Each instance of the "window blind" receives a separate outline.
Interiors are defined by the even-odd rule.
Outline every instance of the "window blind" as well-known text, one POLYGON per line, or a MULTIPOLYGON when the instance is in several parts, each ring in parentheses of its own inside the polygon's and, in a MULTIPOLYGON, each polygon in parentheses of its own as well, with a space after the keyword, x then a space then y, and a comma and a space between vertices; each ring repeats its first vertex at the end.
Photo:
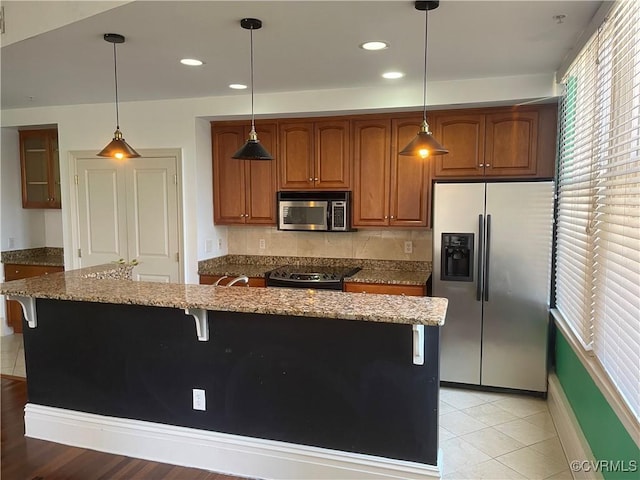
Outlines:
POLYGON ((640 1, 626 0, 616 3, 604 23, 568 71, 564 79, 566 91, 561 103, 558 184, 558 233, 556 265, 557 272, 556 285, 557 308, 586 348, 592 348, 597 359, 636 418, 640 419, 640 27, 640 1))
POLYGON ((592 263, 592 236, 588 233, 594 214, 595 177, 592 162, 595 144, 593 140, 597 105, 591 100, 595 97, 597 72, 597 48, 593 42, 586 46, 569 71, 565 80, 565 91, 560 104, 560 122, 558 176, 558 208, 556 238, 556 307, 585 349, 591 349, 593 340, 591 316, 592 289, 590 268, 592 263))

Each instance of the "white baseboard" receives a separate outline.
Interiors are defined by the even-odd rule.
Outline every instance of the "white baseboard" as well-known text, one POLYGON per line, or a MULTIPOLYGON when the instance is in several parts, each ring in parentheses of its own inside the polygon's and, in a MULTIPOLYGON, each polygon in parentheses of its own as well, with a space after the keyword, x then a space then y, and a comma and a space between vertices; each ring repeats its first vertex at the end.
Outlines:
MULTIPOLYGON (((556 428, 561 443, 569 464, 573 461, 590 462, 588 465, 594 465, 595 459, 588 443, 580 427, 567 398, 555 373, 550 373, 548 380, 548 407, 556 428)), ((599 480, 603 478, 601 472, 579 470, 571 472, 575 480, 599 480)))
POLYGON ((306 446, 154 423, 110 417, 32 404, 26 404, 25 409, 25 436, 120 455, 241 476, 264 479, 319 480, 349 479, 362 480, 423 479, 427 477, 440 478, 441 472, 438 466, 306 446))

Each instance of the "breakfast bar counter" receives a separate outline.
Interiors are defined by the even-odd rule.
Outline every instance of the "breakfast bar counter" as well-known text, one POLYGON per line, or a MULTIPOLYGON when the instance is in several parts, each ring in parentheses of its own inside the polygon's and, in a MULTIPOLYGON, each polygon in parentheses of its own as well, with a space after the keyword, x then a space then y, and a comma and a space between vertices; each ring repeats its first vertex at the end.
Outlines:
POLYGON ((29 402, 25 409, 26 436, 99 450, 256 478, 421 478, 439 475, 438 450, 439 331, 445 320, 447 301, 441 298, 351 294, 342 292, 280 288, 221 287, 129 281, 132 266, 116 264, 3 283, 0 292, 27 305, 24 338, 29 402))

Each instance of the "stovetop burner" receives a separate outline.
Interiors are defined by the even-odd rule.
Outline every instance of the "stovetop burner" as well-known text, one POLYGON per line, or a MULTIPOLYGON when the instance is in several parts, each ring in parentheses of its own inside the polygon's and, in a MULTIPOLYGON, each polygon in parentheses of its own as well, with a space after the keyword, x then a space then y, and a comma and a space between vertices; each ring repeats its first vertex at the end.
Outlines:
POLYGON ((267 286, 284 286, 296 288, 321 288, 342 289, 342 278, 352 275, 361 269, 358 267, 341 267, 311 266, 307 265, 295 266, 281 266, 269 272, 267 279, 267 286))

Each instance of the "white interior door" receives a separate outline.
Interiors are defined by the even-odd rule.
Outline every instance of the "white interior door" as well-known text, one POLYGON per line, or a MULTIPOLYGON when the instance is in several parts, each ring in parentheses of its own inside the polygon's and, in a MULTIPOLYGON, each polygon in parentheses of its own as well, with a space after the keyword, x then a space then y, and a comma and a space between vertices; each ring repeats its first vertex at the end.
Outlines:
POLYGON ((131 159, 121 163, 107 158, 76 158, 79 239, 81 267, 103 264, 123 259, 127 261, 137 260, 140 264, 133 269, 134 280, 165 282, 180 282, 179 238, 180 222, 177 177, 177 157, 146 157, 131 159))
POLYGON ((127 217, 129 259, 138 259, 139 265, 134 270, 135 280, 166 282, 179 282, 178 208, 176 162, 175 158, 157 158, 147 157, 130 159, 125 170, 126 191, 128 200, 127 217))
POLYGON ((120 166, 111 160, 97 157, 88 159, 84 158, 77 159, 76 165, 77 179, 78 217, 80 248, 80 261, 82 267, 103 264, 128 258, 128 245, 126 225, 126 196, 124 178, 124 172, 120 166))

